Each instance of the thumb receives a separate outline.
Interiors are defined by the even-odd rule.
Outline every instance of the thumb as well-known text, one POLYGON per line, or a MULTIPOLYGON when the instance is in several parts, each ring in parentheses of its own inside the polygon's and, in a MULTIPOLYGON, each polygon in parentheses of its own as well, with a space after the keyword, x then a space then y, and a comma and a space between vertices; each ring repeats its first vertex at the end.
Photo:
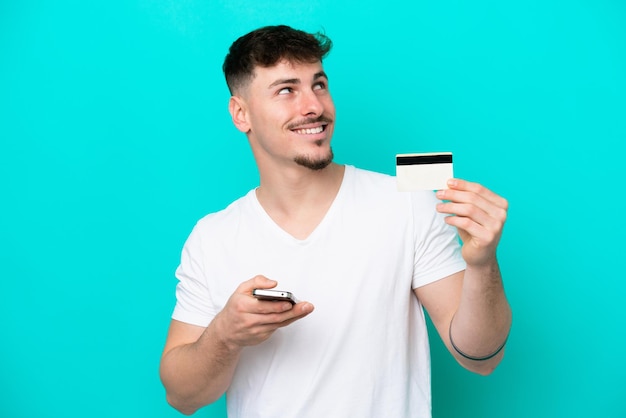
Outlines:
POLYGON ((266 277, 261 275, 258 275, 253 278, 243 283, 239 287, 239 291, 243 293, 252 293, 252 289, 270 289, 276 287, 277 282, 266 277))

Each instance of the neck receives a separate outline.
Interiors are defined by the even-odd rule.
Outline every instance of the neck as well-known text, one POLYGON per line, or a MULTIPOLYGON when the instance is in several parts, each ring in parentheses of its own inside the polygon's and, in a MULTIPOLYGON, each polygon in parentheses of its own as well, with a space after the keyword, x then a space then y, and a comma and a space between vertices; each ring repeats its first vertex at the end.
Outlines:
POLYGON ((260 185, 257 191, 258 200, 263 204, 273 202, 274 205, 291 206, 289 202, 294 202, 296 207, 305 204, 311 200, 320 200, 327 196, 335 197, 343 178, 344 166, 332 163, 322 170, 313 170, 303 167, 294 167, 289 170, 268 170, 260 172, 260 185))
POLYGON ((261 172, 261 183, 256 193, 260 203, 271 218, 282 228, 297 238, 306 238, 317 226, 332 204, 340 188, 343 178, 345 167, 334 163, 321 170, 313 170, 298 167, 288 171, 279 171, 261 172))

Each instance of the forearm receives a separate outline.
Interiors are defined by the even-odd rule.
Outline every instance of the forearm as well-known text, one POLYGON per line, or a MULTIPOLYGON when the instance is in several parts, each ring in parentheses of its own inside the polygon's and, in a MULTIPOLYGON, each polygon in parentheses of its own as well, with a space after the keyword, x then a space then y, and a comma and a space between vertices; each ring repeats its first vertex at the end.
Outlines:
POLYGON ((174 348, 164 355, 161 366, 161 378, 166 390, 168 402, 182 413, 190 415, 198 409, 215 401, 221 397, 229 387, 236 366, 239 359, 241 349, 229 346, 219 336, 217 329, 217 323, 215 319, 195 343, 183 345, 174 348))
POLYGON ((449 341, 451 351, 462 365, 472 371, 483 374, 489 374, 498 364, 502 360, 503 350, 498 351, 506 341, 511 325, 511 310, 505 295, 499 268, 496 259, 482 267, 475 267, 468 265, 464 275, 462 292, 459 306, 450 324, 448 337, 454 341, 449 341), (479 358, 483 360, 474 360, 466 357, 479 358), (497 352, 492 358, 485 358, 497 352))
POLYGON ((254 288, 271 289, 278 283, 263 276, 257 276, 240 284, 221 311, 211 322, 206 329, 193 325, 172 320, 161 362, 161 379, 166 389, 167 399, 170 404, 184 414, 191 414, 201 407, 216 401, 223 395, 230 385, 243 348, 263 343, 279 328, 290 324, 305 317, 314 310, 313 304, 306 302, 300 302, 295 305, 285 302, 260 301, 251 296, 254 288))

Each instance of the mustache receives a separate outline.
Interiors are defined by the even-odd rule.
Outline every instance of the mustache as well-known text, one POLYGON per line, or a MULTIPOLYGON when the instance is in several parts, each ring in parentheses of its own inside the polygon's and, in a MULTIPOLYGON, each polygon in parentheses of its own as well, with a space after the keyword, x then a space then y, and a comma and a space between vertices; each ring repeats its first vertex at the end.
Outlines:
POLYGON ((291 130, 296 129, 302 126, 310 124, 318 123, 322 122, 323 123, 332 123, 333 121, 332 119, 326 116, 322 115, 316 118, 307 118, 294 122, 291 123, 286 127, 291 130))

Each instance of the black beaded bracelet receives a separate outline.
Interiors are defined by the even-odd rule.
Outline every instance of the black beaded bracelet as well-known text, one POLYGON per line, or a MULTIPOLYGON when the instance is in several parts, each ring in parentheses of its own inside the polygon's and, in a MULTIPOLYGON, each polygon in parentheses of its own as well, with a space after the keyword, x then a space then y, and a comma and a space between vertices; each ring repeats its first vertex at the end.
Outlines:
POLYGON ((508 339, 508 335, 502 345, 494 352, 486 356, 482 357, 477 357, 471 356, 465 353, 458 348, 453 341, 452 336, 451 330, 452 320, 451 320, 449 328, 449 339, 452 346, 457 353, 463 357, 470 360, 477 361, 484 361, 492 358, 498 354, 505 346, 508 339))

